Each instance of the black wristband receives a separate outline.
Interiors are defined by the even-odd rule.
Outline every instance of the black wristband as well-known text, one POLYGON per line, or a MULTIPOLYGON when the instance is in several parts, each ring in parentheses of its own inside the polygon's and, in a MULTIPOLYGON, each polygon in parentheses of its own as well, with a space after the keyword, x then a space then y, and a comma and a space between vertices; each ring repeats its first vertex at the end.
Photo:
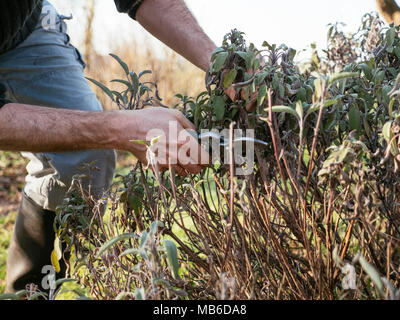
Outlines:
POLYGON ((136 20, 136 15, 137 11, 143 2, 145 0, 136 0, 135 2, 130 9, 129 8, 128 14, 132 19, 136 20))

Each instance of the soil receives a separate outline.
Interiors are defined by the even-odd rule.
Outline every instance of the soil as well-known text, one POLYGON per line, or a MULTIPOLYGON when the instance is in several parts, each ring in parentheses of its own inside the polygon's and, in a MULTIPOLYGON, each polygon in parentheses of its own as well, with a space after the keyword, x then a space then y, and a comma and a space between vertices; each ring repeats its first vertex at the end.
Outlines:
POLYGON ((20 200, 25 179, 26 171, 25 167, 26 161, 19 153, 15 153, 5 152, 0 151, 0 215, 6 215, 11 212, 18 210, 20 200))

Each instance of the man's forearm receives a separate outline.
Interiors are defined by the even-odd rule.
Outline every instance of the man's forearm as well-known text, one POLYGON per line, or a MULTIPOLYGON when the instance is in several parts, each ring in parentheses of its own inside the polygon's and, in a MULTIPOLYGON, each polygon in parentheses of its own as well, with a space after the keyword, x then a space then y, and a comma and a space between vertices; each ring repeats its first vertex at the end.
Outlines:
POLYGON ((117 136, 113 132, 113 126, 109 125, 113 118, 113 111, 105 112, 91 112, 49 108, 27 105, 10 103, 4 106, 0 109, 0 150, 40 152, 74 151, 88 149, 103 149, 115 147, 117 136))
POLYGON ((148 31, 175 51, 203 70, 205 71, 208 69, 210 56, 216 46, 204 32, 191 13, 183 0, 145 0, 138 10, 136 17, 139 23, 148 31))
POLYGON ((144 144, 136 143, 131 140, 144 140, 149 142, 161 135, 165 136, 164 143, 158 143, 157 148, 159 154, 168 156, 166 160, 159 163, 159 169, 168 169, 170 165, 181 175, 186 175, 186 170, 193 173, 200 172, 202 165, 207 164, 208 155, 205 150, 201 148, 196 139, 187 132, 183 139, 180 134, 186 130, 195 130, 194 125, 179 111, 167 108, 155 107, 138 110, 93 112, 51 108, 11 103, 3 106, 0 110, 0 150, 39 152, 52 152, 75 151, 90 149, 115 149, 128 151, 134 154, 138 160, 145 164, 147 163, 147 148, 144 144), (179 150, 183 146, 185 151, 183 160, 179 150), (190 155, 192 161, 187 161, 187 150, 191 150, 190 155), (201 160, 206 159, 206 163, 201 160))

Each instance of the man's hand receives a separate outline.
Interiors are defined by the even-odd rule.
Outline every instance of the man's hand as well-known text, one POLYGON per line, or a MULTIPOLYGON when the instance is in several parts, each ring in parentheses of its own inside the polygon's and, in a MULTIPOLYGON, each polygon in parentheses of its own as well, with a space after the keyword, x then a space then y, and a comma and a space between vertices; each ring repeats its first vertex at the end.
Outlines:
POLYGON ((149 152, 154 153, 156 164, 160 170, 167 170, 170 165, 174 168, 179 175, 185 176, 188 172, 196 174, 200 172, 203 166, 209 164, 209 155, 199 144, 197 140, 186 130, 195 130, 194 125, 178 110, 155 107, 134 111, 122 111, 118 117, 120 120, 122 149, 131 151, 142 163, 147 164, 152 159, 148 159, 149 152), (152 140, 156 140, 152 145, 148 146, 133 140, 142 141, 146 141, 149 145, 152 140), (132 123, 132 117, 134 117, 134 123, 132 123))

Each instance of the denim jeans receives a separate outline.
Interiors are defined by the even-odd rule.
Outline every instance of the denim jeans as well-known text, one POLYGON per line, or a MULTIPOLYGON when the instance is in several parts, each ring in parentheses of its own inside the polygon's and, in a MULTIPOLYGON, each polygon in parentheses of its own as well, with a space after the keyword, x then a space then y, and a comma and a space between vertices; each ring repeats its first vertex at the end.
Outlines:
MULTIPOLYGON (((58 108, 92 111, 101 111, 102 107, 84 76, 85 64, 79 51, 71 45, 66 30, 65 17, 58 14, 55 9, 48 1, 44 1, 43 12, 34 32, 22 43, 16 48, 0 56, 0 83, 4 84, 7 90, 7 98, 15 103, 19 103, 58 108)), ((83 165, 96 161, 95 166, 100 169, 92 173, 90 182, 92 192, 101 195, 102 191, 111 185, 114 173, 116 158, 114 150, 87 150, 78 152, 36 153, 21 153, 28 158, 26 184, 24 190, 27 196, 45 209, 54 211, 57 205, 61 204, 66 192, 70 186, 73 175, 78 174, 88 174, 87 170, 83 169, 83 165)), ((55 133, 58 127, 53 127, 55 133)), ((101 130, 101 122, 98 129, 101 130)))

